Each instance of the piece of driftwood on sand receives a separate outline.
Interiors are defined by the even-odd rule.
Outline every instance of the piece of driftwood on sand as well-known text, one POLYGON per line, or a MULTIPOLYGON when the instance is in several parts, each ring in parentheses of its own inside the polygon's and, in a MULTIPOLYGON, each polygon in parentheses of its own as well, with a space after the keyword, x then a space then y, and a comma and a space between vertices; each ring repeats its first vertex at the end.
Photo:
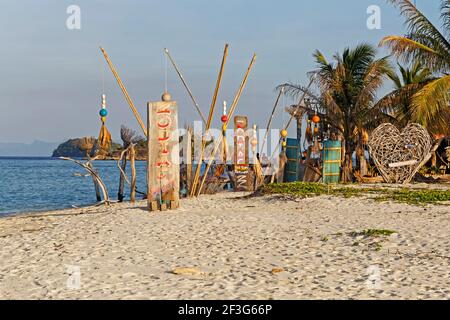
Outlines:
POLYGON ((78 165, 84 168, 92 177, 98 185, 100 189, 103 194, 103 201, 99 202, 104 204, 109 205, 110 201, 108 193, 106 186, 98 173, 93 169, 91 165, 90 166, 91 161, 95 160, 95 157, 89 160, 88 163, 83 163, 80 161, 67 157, 60 157, 60 159, 73 162, 78 165))
MULTIPOLYGON (((122 151, 118 160, 117 161, 117 166, 120 172, 120 177, 121 177, 120 181, 126 182, 130 187, 130 200, 132 203, 135 202, 136 188, 136 179, 135 156, 135 148, 136 144, 131 142, 128 147, 122 151), (123 165, 125 158, 125 161, 128 155, 130 160, 131 174, 131 183, 126 175, 123 165)), ((120 195, 120 189, 119 192, 119 202, 123 202, 123 186, 122 188, 122 195, 120 195)))

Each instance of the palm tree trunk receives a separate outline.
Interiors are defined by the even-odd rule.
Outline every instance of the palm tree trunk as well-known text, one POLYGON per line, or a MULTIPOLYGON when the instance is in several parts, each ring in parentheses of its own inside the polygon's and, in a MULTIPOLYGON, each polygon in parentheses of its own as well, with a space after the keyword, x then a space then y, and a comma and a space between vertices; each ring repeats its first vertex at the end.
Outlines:
POLYGON ((344 143, 345 145, 345 155, 343 164, 342 169, 341 182, 345 183, 354 181, 353 180, 353 170, 352 161, 353 145, 351 141, 351 137, 346 130, 344 143))
POLYGON ((297 166, 296 164, 297 172, 297 180, 301 179, 300 178, 300 163, 302 151, 301 149, 302 131, 302 127, 303 113, 301 117, 297 117, 297 141, 298 145, 297 158, 297 166))

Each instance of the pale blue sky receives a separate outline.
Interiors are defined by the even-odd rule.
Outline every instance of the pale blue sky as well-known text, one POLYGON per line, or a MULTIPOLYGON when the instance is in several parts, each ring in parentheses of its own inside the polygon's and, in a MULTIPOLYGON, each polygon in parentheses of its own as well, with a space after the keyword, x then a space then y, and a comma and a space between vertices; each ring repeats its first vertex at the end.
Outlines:
MULTIPOLYGON (((288 81, 306 83, 306 71, 314 69, 312 51, 319 49, 329 56, 346 47, 365 42, 377 44, 384 35, 404 33, 403 20, 396 9, 382 0, 316 0, 312 1, 238 0, 219 1, 213 0, 107 0, 0 0, 0 38, 1 42, 0 87, 0 142, 30 142, 36 139, 48 141, 61 141, 69 138, 98 134, 100 99, 102 92, 102 69, 105 74, 105 91, 109 110, 108 125, 116 141, 121 123, 134 128, 139 128, 115 81, 98 49, 100 44, 105 47, 143 117, 146 101, 159 99, 164 89, 164 61, 163 48, 168 47, 184 74, 203 110, 207 114, 225 42, 230 44, 229 56, 219 100, 231 101, 254 51, 259 55, 236 113, 249 115, 250 122, 265 126, 275 98, 274 88, 279 84, 288 81), (66 28, 66 8, 73 3, 81 7, 81 30, 71 31, 66 28), (367 7, 372 4, 379 5, 382 11, 382 30, 370 30, 366 27, 367 7)), ((180 124, 198 119, 193 106, 173 69, 169 66, 168 88, 174 99, 180 103, 180 124)), ((418 0, 418 6, 437 23, 439 0, 418 0)), ((284 118, 278 113, 274 127, 280 127, 284 118)))

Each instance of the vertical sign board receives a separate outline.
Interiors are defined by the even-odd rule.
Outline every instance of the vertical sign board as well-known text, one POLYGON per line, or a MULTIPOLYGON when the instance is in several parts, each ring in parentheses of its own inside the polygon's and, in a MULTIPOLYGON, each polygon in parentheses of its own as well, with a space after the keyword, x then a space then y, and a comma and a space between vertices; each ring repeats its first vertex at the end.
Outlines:
POLYGON ((177 106, 176 101, 170 101, 170 96, 166 95, 166 101, 152 102, 148 103, 148 160, 147 164, 148 196, 149 211, 173 209, 179 208, 179 186, 180 172, 179 149, 177 106))
POLYGON ((243 116, 235 116, 234 121, 235 132, 234 143, 234 156, 235 178, 236 180, 235 191, 247 191, 248 189, 249 158, 248 153, 249 139, 246 133, 248 126, 248 121, 247 117, 243 116))

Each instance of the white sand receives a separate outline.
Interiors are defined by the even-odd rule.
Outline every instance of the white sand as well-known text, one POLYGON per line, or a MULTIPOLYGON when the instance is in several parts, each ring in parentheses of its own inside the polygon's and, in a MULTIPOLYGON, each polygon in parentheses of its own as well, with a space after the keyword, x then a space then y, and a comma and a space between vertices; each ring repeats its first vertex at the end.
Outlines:
POLYGON ((434 206, 420 207, 394 203, 379 203, 369 199, 357 198, 346 199, 326 196, 292 201, 269 196, 247 199, 240 194, 226 193, 182 201, 182 208, 174 212, 150 213, 145 211, 145 202, 140 202, 135 208, 127 204, 114 205, 110 207, 75 209, 30 216, 20 216, 0 219, 0 299, 30 298, 35 299, 260 299, 363 299, 367 298, 398 299, 450 299, 450 210, 448 206, 434 206), (369 228, 394 230, 399 233, 382 239, 354 237, 347 233, 369 228), (198 275, 176 275, 171 272, 176 267, 197 268, 198 275), (80 286, 77 290, 77 269, 68 269, 68 265, 80 268, 80 286), (272 274, 272 268, 282 268, 284 272, 272 274), (381 241, 380 251, 376 251, 376 241, 381 241), (374 278, 374 286, 366 281, 374 278))

